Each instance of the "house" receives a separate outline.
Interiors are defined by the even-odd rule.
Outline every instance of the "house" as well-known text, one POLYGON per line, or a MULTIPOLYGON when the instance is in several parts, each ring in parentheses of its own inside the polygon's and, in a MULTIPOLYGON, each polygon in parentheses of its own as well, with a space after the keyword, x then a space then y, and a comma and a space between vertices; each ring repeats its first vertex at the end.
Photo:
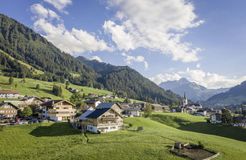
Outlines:
POLYGON ((246 118, 242 116, 235 116, 237 117, 233 117, 233 123, 234 121, 233 126, 238 127, 242 127, 246 128, 246 118))
POLYGON ((87 115, 85 117, 84 115, 88 113, 88 112, 81 115, 81 127, 86 129, 88 131, 95 133, 104 133, 114 131, 116 131, 122 128, 123 124, 123 118, 121 114, 122 111, 119 105, 115 103, 100 103, 96 108, 96 109, 87 115))
POLYGON ((210 117, 210 123, 216 124, 217 123, 222 123, 222 114, 218 113, 213 113, 215 114, 211 114, 210 117))
POLYGON ((38 105, 37 106, 44 102, 43 100, 37 97, 25 97, 22 99, 23 103, 24 104, 28 106, 34 105, 38 105))
POLYGON ((156 104, 152 104, 152 110, 155 112, 161 112, 168 111, 166 112, 170 111, 169 106, 165 105, 156 104))
POLYGON ((11 90, 0 90, 0 98, 13 98, 14 99, 20 97, 19 93, 17 91, 11 90))
POLYGON ((4 102, 0 103, 0 118, 15 118, 17 114, 18 110, 18 107, 17 107, 11 103, 7 102, 4 102))
POLYGON ((41 118, 48 119, 55 121, 64 121, 73 120, 76 113, 76 110, 74 109, 75 105, 65 100, 50 100, 52 101, 45 102, 40 105, 42 109, 42 113, 40 114, 41 118))
POLYGON ((206 116, 207 115, 207 111, 203 109, 200 109, 196 111, 195 114, 195 115, 202 116, 206 116))
POLYGON ((141 112, 140 108, 129 107, 129 108, 124 109, 123 114, 124 115, 128 117, 140 117, 141 116, 141 112))
POLYGON ((90 107, 96 108, 101 102, 102 101, 96 100, 88 100, 84 102, 90 107))

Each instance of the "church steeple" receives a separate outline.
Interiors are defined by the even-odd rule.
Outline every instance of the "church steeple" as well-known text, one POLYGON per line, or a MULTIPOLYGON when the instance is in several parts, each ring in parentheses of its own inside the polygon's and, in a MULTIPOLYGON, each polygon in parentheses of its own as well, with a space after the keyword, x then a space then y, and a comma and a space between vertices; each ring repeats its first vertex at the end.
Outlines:
POLYGON ((188 105, 188 100, 186 96, 186 93, 184 91, 183 104, 181 105, 185 106, 188 105))

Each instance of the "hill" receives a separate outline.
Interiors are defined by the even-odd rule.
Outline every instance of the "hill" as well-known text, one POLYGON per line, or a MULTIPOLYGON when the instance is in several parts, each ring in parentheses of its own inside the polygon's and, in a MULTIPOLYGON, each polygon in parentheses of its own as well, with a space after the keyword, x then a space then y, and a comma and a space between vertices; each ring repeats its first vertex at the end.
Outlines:
MULTIPOLYGON (((49 82, 43 81, 27 78, 25 78, 25 82, 24 83, 22 78, 14 78, 14 83, 13 85, 9 85, 8 83, 9 77, 1 76, 0 77, 0 89, 10 89, 17 90, 20 94, 25 95, 41 97, 49 97, 55 99, 61 99, 61 97, 59 97, 55 96, 52 92, 53 85, 55 84, 62 87, 63 93, 63 98, 69 100, 70 96, 71 98, 72 93, 65 89, 65 85, 64 83, 54 82, 49 82), (38 84, 40 85, 40 89, 36 89, 36 85, 38 84), (17 87, 15 87, 15 84, 17 84, 17 87)), ((91 93, 101 95, 112 94, 111 92, 106 90, 102 90, 94 88, 84 86, 80 86, 72 84, 70 84, 69 87, 82 91, 82 93, 88 94, 91 93)))
MULTIPOLYGON (((61 51, 51 43, 31 29, 16 21, 4 15, 0 14, 0 69, 3 75, 8 76, 13 76, 22 78, 25 77, 48 81, 63 82, 67 80, 74 84, 83 85, 98 88, 104 88, 111 91, 116 92, 123 97, 127 96, 130 98, 153 102, 156 98, 159 103, 170 104, 179 101, 179 97, 171 92, 167 92, 162 89, 146 78, 134 70, 128 67, 119 67, 111 66, 108 68, 102 67, 102 69, 98 69, 98 67, 86 64, 81 60, 75 58, 61 51)), ((94 61, 90 62, 94 64, 94 61)))
MULTIPOLYGON (((89 138, 89 143, 86 143, 85 137, 77 130, 72 129, 67 123, 48 123, 28 125, 18 126, 11 126, 6 128, 2 131, 0 131, 0 157, 3 159, 16 159, 20 160, 29 159, 44 159, 48 160, 53 159, 58 159, 62 160, 69 159, 85 159, 89 160, 98 159, 105 160, 110 159, 117 160, 123 160, 128 159, 135 160, 139 159, 144 160, 154 160, 158 159, 163 160, 169 159, 176 160, 180 160, 185 158, 177 157, 169 152, 170 147, 177 141, 195 143, 201 142, 207 148, 221 153, 217 160, 245 159, 246 150, 245 129, 238 130, 235 128, 218 127, 217 133, 227 133, 229 129, 234 131, 234 137, 225 137, 221 135, 210 133, 209 132, 211 125, 204 129, 208 131, 207 133, 203 133, 196 131, 187 130, 177 127, 171 127, 170 125, 146 118, 127 118, 125 121, 126 124, 132 123, 132 127, 126 130, 119 131, 110 133, 97 135, 95 134, 86 134, 89 138), (139 132, 133 131, 139 126, 143 126, 144 130, 139 132)), ((206 124, 205 120, 201 117, 196 117, 183 114, 157 114, 160 118, 168 116, 170 124, 175 124, 179 123, 179 117, 188 124, 190 128, 206 124)))
POLYGON ((83 57, 79 57, 76 59, 78 59, 83 63, 89 66, 95 70, 98 74, 99 75, 97 79, 97 81, 101 83, 106 88, 117 93, 118 95, 132 97, 130 98, 137 99, 152 102, 155 100, 159 102, 167 104, 171 104, 178 101, 181 98, 169 91, 166 91, 157 86, 157 85, 148 79, 144 77, 136 71, 127 66, 115 66, 94 60, 95 61, 91 61, 83 57))
POLYGON ((241 84, 231 88, 231 89, 226 92, 218 94, 208 99, 205 103, 208 106, 220 106, 235 105, 239 105, 245 102, 246 100, 246 81, 245 81, 241 83, 241 84))
POLYGON ((5 75, 19 77, 24 77, 35 78, 43 80, 54 81, 58 81, 62 82, 66 79, 68 79, 72 82, 77 84, 90 85, 97 82, 94 81, 96 74, 93 70, 86 66, 81 63, 73 57, 61 51, 43 37, 36 33, 31 29, 16 21, 4 15, 0 14, 0 48, 2 51, 0 55, 0 67, 2 71, 5 75), (30 65, 33 69, 37 69, 45 73, 37 76, 33 75, 32 69, 22 64, 24 63, 30 65), (77 73, 80 77, 73 77, 72 73, 77 73), (22 63, 18 63, 21 61, 22 63))
POLYGON ((204 101, 213 96, 214 95, 227 91, 229 89, 224 88, 218 89, 207 89, 206 87, 199 85, 194 82, 191 82, 184 78, 180 78, 182 79, 176 81, 172 81, 162 82, 159 86, 163 88, 163 89, 170 90, 179 95, 182 96, 186 93, 187 98, 195 102, 200 101, 204 101))

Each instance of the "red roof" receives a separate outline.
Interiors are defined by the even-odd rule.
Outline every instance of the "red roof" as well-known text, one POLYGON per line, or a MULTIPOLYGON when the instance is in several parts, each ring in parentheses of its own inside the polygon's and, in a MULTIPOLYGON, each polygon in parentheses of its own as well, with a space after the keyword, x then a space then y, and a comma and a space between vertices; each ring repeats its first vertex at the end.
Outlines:
POLYGON ((13 90, 0 90, 0 94, 19 94, 17 91, 13 90))

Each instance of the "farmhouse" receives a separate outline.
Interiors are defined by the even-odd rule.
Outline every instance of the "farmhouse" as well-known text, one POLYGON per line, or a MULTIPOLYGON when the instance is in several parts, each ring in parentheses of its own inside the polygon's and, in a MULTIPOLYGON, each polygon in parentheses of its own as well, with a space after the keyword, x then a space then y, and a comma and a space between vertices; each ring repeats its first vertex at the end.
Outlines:
POLYGON ((43 103, 44 101, 41 99, 37 97, 25 97, 22 99, 23 103, 24 104, 28 106, 33 105, 39 105, 43 103))
POLYGON ((158 112, 169 111, 169 106, 157 104, 152 104, 152 108, 154 112, 158 112))
POLYGON ((18 98, 20 96, 18 92, 13 90, 0 90, 0 98, 18 98))
MULTIPOLYGON (((84 128, 84 129, 94 133, 104 133, 119 130, 123 125, 123 121, 121 113, 122 111, 119 105, 114 103, 100 103, 95 110, 88 114, 88 115, 80 117, 82 119, 81 122, 81 127, 84 128)), ((85 112, 84 114, 87 114, 88 112, 87 113, 85 112)))
POLYGON ((8 102, 4 102, 0 104, 0 118, 14 118, 17 114, 18 108, 14 105, 8 102))
POLYGON ((96 100, 90 99, 92 100, 88 100, 84 102, 90 107, 96 108, 101 102, 102 101, 96 100))
POLYGON ((222 114, 218 113, 213 113, 215 114, 211 114, 210 117, 210 123, 216 124, 217 123, 222 123, 222 114))
POLYGON ((141 112, 140 108, 129 107, 129 108, 124 109, 123 114, 128 117, 140 117, 141 116, 141 112))
POLYGON ((75 112, 74 105, 71 103, 67 101, 63 100, 50 100, 52 101, 45 102, 41 104, 42 112, 40 116, 45 119, 47 118, 48 119, 56 121, 64 121, 73 120, 76 113, 75 112))

